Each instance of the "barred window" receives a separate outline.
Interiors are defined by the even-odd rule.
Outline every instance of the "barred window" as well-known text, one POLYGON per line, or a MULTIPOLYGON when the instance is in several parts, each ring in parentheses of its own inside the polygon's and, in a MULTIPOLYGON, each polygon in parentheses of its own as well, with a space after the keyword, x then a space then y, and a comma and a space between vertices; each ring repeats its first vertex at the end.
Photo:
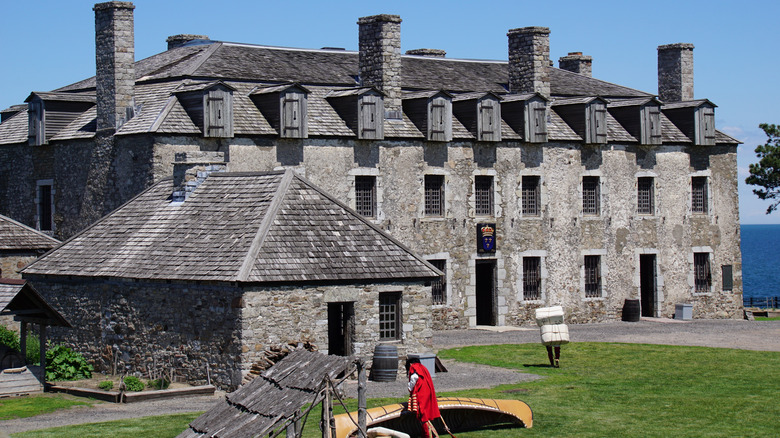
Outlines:
POLYGON ((637 214, 650 215, 654 213, 654 177, 638 177, 637 202, 637 214))
POLYGON ((432 293, 432 304, 437 305, 446 303, 446 260, 442 259, 427 260, 427 261, 445 274, 431 283, 432 293))
POLYGON ((401 296, 400 292, 379 293, 379 329, 380 341, 387 340, 396 340, 401 339, 401 296))
POLYGON ((694 266, 695 288, 695 292, 702 293, 711 292, 711 273, 709 253, 694 253, 694 266))
POLYGON ((51 184, 43 184, 39 182, 37 186, 37 205, 38 221, 37 219, 38 230, 43 231, 53 231, 53 192, 51 184))
POLYGON ((482 216, 492 216, 494 212, 493 181, 493 176, 475 176, 475 202, 476 214, 482 216))
POLYGON ((541 257, 523 257, 523 294, 524 300, 537 300, 541 299, 541 257))
POLYGON ((425 185, 425 216, 436 216, 440 217, 444 215, 444 202, 445 198, 444 185, 444 175, 425 175, 424 183, 425 185))
POLYGON ((587 255, 584 257, 585 291, 585 296, 589 298, 598 297, 602 297, 601 276, 601 255, 587 255))
POLYGON ((521 182, 521 198, 522 214, 526 216, 538 216, 541 210, 540 205, 540 176, 523 176, 521 182))
POLYGON ((707 177, 692 177, 692 213, 708 213, 708 196, 707 177))
POLYGON ((600 215, 600 193, 599 176, 585 176, 582 183, 583 187, 582 199, 583 205, 583 214, 588 215, 600 215))
POLYGON ((376 177, 372 176, 355 176, 355 204, 357 213, 368 218, 376 218, 376 177))

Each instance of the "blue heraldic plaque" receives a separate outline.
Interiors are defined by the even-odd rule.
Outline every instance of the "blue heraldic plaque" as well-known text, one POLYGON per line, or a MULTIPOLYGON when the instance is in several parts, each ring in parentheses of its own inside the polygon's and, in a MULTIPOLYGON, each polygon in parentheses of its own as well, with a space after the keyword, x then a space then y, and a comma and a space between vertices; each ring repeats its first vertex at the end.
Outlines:
POLYGON ((496 249, 496 223, 483 223, 481 224, 477 224, 477 253, 495 253, 496 249))

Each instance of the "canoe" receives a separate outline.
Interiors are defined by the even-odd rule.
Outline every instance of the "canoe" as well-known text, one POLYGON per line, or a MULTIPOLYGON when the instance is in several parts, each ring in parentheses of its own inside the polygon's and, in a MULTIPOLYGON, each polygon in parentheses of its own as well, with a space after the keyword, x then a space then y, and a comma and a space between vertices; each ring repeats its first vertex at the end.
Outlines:
MULTIPOLYGON (((533 426, 533 415, 529 406, 524 402, 517 400, 489 399, 451 397, 438 397, 439 408, 443 418, 453 433, 493 426, 500 426, 505 425, 529 428, 533 426)), ((406 433, 412 436, 420 436, 421 430, 419 423, 414 415, 406 410, 407 402, 367 409, 367 427, 382 427, 406 433)), ((336 433, 336 438, 349 438, 357 435, 357 412, 335 415, 336 433)), ((432 421, 441 435, 446 433, 440 420, 432 421)))

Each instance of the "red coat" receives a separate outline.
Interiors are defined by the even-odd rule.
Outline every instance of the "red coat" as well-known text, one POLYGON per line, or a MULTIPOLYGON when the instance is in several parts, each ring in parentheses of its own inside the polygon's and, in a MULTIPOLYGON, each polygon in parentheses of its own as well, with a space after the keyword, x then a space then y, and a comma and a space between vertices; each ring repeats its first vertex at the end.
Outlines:
POLYGON ((439 409, 435 391, 431 376, 426 367, 419 363, 413 363, 410 367, 409 372, 410 378, 413 374, 417 374, 418 378, 413 389, 411 391, 412 398, 416 398, 418 406, 417 415, 420 421, 424 423, 428 421, 432 420, 441 416, 439 409))

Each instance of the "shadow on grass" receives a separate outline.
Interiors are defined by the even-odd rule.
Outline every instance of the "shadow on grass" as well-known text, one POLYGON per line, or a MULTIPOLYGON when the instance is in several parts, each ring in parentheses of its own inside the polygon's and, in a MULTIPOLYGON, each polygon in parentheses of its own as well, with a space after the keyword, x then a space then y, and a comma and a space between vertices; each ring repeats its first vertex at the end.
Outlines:
POLYGON ((549 364, 523 364, 523 367, 530 368, 553 368, 555 367, 549 364))

